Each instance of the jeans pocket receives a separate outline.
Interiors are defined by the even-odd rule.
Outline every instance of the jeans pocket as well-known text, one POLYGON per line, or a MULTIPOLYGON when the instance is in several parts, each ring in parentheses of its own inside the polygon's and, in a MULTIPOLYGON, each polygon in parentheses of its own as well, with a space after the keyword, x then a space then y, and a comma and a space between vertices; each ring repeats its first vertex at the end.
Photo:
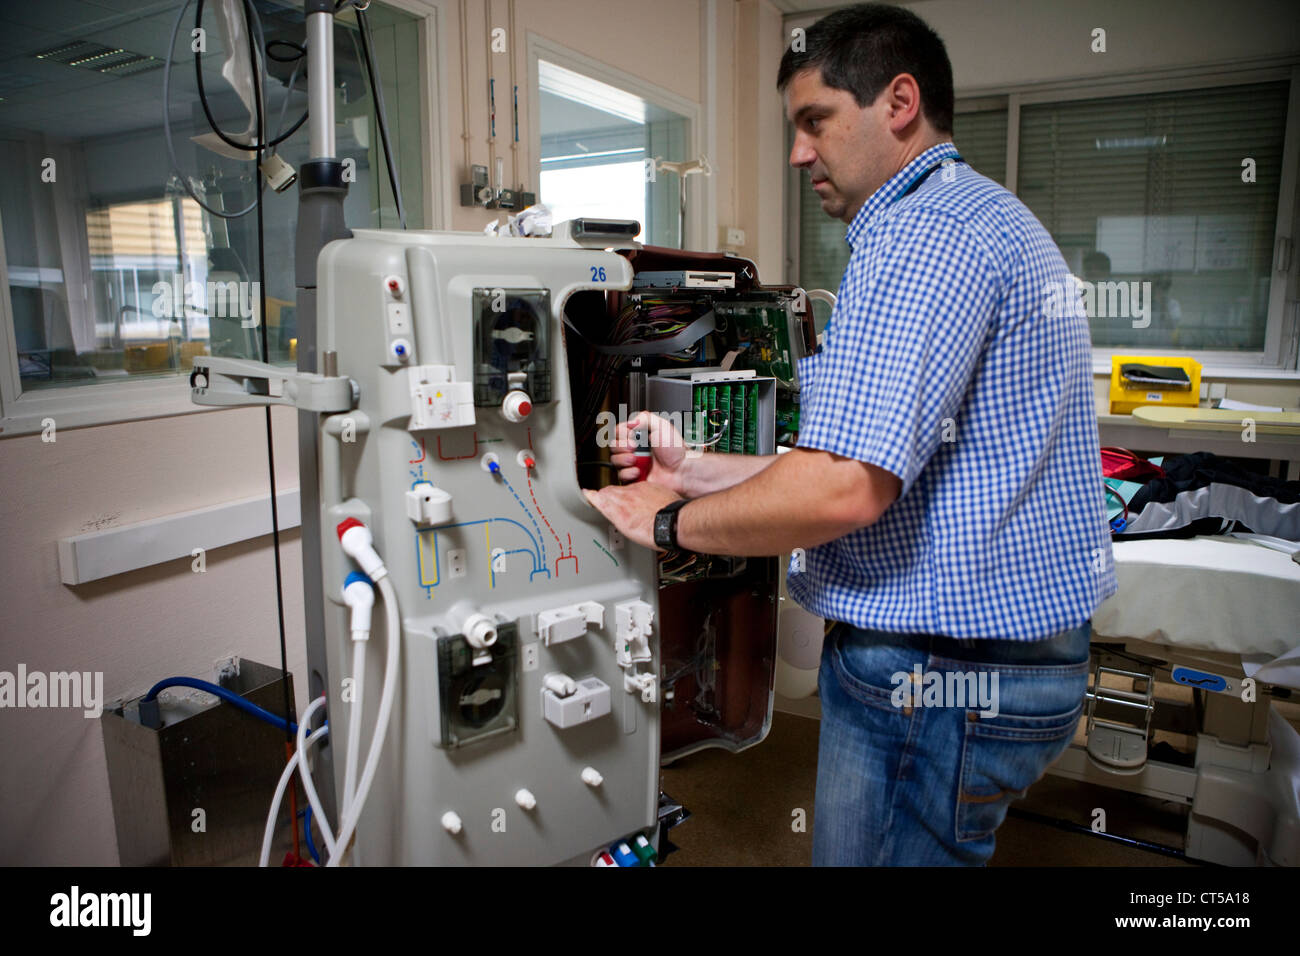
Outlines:
POLYGON ((854 639, 852 629, 840 628, 838 632, 829 636, 827 652, 837 681, 846 694, 860 703, 896 714, 910 715, 911 707, 905 707, 900 687, 903 682, 910 680, 913 667, 919 659, 914 652, 885 643, 873 643, 854 639))
POLYGON ((961 841, 979 840, 989 836, 1002 822, 1012 801, 1025 795, 1028 789, 1069 746, 1083 710, 1081 701, 1072 710, 1060 714, 1041 716, 1021 716, 1005 713, 992 718, 981 718, 973 711, 968 711, 958 783, 956 813, 956 840, 961 841))

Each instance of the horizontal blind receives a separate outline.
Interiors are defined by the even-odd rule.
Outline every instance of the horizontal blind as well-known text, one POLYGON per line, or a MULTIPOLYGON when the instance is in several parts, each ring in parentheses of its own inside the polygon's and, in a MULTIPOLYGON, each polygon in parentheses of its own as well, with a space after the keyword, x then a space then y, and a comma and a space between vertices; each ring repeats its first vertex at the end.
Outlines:
POLYGON ((964 161, 981 174, 1001 184, 1005 184, 1008 115, 1005 109, 958 113, 954 117, 953 141, 964 161))
POLYGON ((1263 349, 1289 84, 1279 82, 1024 106, 1021 111, 1018 186, 1020 197, 1052 234, 1075 274, 1091 282, 1126 282, 1149 308, 1145 315, 1135 306, 1125 315, 1108 314, 1099 304, 1091 314, 1093 345, 1104 347, 1259 350, 1263 349), (1242 182, 1243 160, 1254 159, 1256 182, 1242 182))

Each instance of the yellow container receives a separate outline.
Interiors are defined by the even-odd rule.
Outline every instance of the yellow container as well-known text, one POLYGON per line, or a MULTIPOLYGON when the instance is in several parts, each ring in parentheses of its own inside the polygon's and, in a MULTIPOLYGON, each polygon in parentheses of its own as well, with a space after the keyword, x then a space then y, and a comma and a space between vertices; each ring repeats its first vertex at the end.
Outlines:
POLYGON ((1138 407, 1152 405, 1179 407, 1198 407, 1200 398, 1201 363, 1186 357, 1137 355, 1133 356, 1113 356, 1109 396, 1109 414, 1128 414, 1138 407), (1120 369, 1126 364, 1137 364, 1160 368, 1174 368, 1183 370, 1190 380, 1190 389, 1178 389, 1151 383, 1125 380, 1120 369))

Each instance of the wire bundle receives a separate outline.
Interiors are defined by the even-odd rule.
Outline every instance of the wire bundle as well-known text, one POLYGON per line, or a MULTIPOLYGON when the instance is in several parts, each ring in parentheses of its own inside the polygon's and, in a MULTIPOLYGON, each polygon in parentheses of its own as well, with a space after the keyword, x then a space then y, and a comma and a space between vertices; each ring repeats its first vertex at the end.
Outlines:
MULTIPOLYGON (((630 300, 620 311, 614 323, 608 345, 639 344, 669 337, 679 332, 708 310, 707 303, 702 311, 696 302, 658 298, 644 297, 639 300, 630 300)), ((589 441, 596 431, 598 415, 605 404, 613 378, 628 360, 630 356, 601 353, 591 364, 590 373, 577 420, 581 424, 578 435, 579 446, 589 441)), ((673 361, 689 361, 693 356, 682 353, 666 353, 658 357, 673 361)))

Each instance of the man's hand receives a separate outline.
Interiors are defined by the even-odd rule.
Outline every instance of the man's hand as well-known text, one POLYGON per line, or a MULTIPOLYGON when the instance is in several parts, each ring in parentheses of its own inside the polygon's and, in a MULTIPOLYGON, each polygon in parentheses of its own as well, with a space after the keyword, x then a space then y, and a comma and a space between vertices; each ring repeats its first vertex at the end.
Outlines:
POLYGON ((653 526, 654 518, 658 511, 673 501, 678 500, 679 496, 660 485, 648 481, 620 486, 611 485, 599 490, 584 490, 586 497, 628 540, 657 551, 654 541, 653 526))
POLYGON ((621 480, 631 483, 639 477, 635 464, 635 432, 647 432, 653 455, 652 462, 646 481, 666 488, 680 495, 685 493, 684 476, 687 460, 687 452, 683 437, 667 419, 647 411, 641 411, 628 421, 618 425, 611 450, 611 462, 620 468, 618 474, 621 480))

